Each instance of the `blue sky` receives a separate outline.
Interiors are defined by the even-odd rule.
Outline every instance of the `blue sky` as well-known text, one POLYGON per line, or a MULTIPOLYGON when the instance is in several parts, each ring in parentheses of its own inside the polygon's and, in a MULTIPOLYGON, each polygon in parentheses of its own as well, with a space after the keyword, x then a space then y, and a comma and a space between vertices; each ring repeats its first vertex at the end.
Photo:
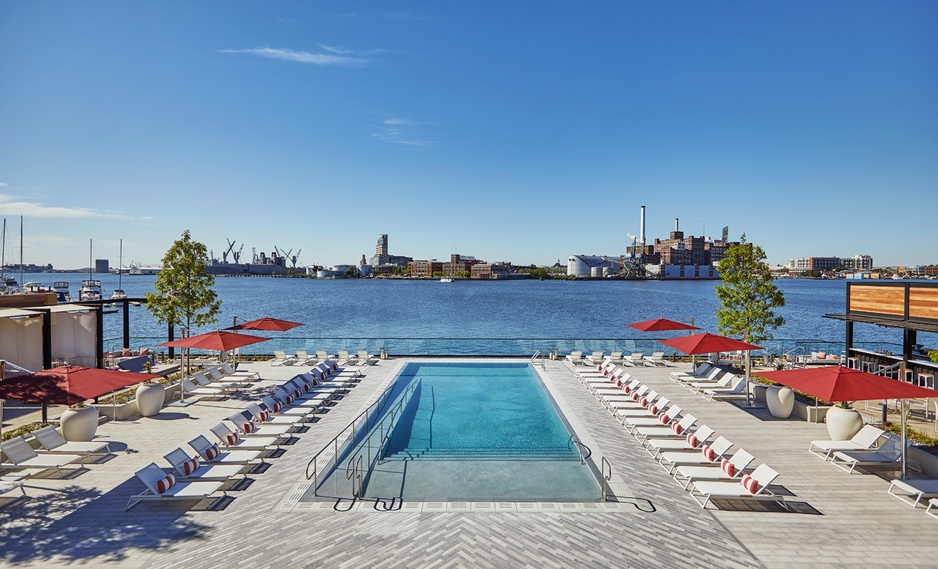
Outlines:
POLYGON ((123 238, 125 262, 155 263, 186 228, 219 256, 229 238, 261 251, 301 249, 299 264, 348 264, 373 254, 378 233, 389 233, 391 254, 443 259, 455 252, 491 261, 548 264, 572 254, 620 254, 639 230, 639 207, 647 205, 647 238, 666 237, 678 217, 686 234, 717 236, 724 225, 763 247, 772 263, 795 257, 873 255, 876 265, 938 263, 938 33, 938 4, 931 2, 478 2, 45 2, 6 0, 0 4, 0 214, 14 234, 25 215, 25 261, 71 268, 87 266, 89 238, 94 240, 94 256, 117 262, 119 240, 123 238))

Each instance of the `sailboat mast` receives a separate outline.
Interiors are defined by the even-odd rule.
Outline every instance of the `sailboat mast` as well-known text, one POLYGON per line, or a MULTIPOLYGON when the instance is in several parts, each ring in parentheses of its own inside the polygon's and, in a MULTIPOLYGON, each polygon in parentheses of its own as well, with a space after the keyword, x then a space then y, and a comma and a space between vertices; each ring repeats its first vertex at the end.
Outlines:
POLYGON ((119 278, 118 287, 119 290, 123 290, 121 284, 122 286, 122 239, 120 239, 119 244, 119 257, 118 274, 119 278))
MULTIPOLYGON (((20 278, 19 282, 21 287, 23 286, 24 280, 24 275, 23 252, 23 216, 21 216, 20 246, 20 278)), ((23 288, 20 289, 24 290, 23 288)))
POLYGON ((0 233, 0 277, 2 277, 4 273, 5 259, 6 227, 6 220, 4 217, 2 227, 2 233, 0 233))

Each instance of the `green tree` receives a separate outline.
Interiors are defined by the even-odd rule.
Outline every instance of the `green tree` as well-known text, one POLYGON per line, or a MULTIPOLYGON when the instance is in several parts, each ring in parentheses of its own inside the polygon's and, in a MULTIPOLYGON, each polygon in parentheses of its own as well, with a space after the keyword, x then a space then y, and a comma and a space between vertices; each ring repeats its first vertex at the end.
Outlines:
POLYGON ((187 229, 178 240, 174 242, 162 259, 162 269, 158 274, 154 282, 155 292, 146 293, 147 308, 156 319, 171 326, 181 325, 188 330, 193 326, 200 326, 216 322, 221 303, 213 289, 214 277, 206 273, 206 263, 208 259, 208 253, 205 245, 191 239, 190 233, 187 229))
POLYGON ((784 296, 774 284, 771 270, 764 262, 766 256, 762 248, 747 242, 743 233, 740 244, 729 248, 717 266, 723 283, 716 287, 716 294, 722 305, 717 312, 718 328, 721 333, 727 335, 743 335, 745 341, 753 343, 761 342, 771 337, 770 331, 783 325, 785 321, 783 317, 775 315, 772 309, 785 306, 784 296))

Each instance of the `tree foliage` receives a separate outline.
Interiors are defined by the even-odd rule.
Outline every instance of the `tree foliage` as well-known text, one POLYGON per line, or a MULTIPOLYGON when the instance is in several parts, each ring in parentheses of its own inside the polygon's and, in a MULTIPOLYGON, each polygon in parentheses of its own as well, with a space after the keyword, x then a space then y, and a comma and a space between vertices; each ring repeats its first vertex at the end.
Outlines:
POLYGON ((200 326, 216 322, 221 303, 213 289, 214 277, 205 272, 208 255, 206 245, 191 239, 190 233, 187 229, 173 244, 163 257, 161 270, 154 281, 155 292, 146 293, 147 308, 157 320, 173 326, 182 324, 188 331, 193 326, 200 326))
POLYGON ((763 262, 766 256, 762 248, 747 242, 743 234, 740 244, 729 248, 717 266, 723 283, 716 287, 716 294, 722 305, 717 312, 718 328, 721 333, 727 335, 737 335, 742 334, 746 342, 761 342, 771 337, 771 330, 783 325, 785 321, 783 317, 775 315, 772 309, 785 306, 784 296, 774 284, 770 268, 763 262))

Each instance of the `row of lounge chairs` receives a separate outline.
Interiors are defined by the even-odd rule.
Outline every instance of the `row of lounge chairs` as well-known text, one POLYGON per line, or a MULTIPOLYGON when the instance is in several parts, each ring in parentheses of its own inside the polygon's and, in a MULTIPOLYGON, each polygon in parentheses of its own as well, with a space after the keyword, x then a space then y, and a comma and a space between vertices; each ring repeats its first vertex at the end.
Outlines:
POLYGON ((630 367, 666 367, 671 365, 664 358, 664 352, 654 352, 651 356, 645 355, 641 352, 635 352, 625 356, 622 352, 616 351, 607 356, 601 351, 595 351, 588 355, 584 356, 582 351, 574 351, 565 358, 574 365, 583 365, 588 364, 594 366, 600 365, 607 361, 617 365, 622 365, 630 367))
POLYGON ((83 469, 85 461, 91 462, 99 460, 103 457, 112 454, 108 444, 99 442, 68 442, 54 426, 49 425, 31 433, 39 443, 39 449, 34 448, 23 436, 13 438, 2 443, 1 448, 7 460, 0 464, 0 468, 19 473, 12 478, 16 479, 54 469, 60 478, 67 475, 66 469, 73 471, 83 469))
POLYGON ((198 435, 188 443, 194 455, 179 447, 164 456, 170 468, 164 470, 154 462, 136 472, 136 476, 145 486, 145 490, 129 498, 125 511, 141 501, 192 500, 217 503, 227 497, 227 492, 237 486, 249 473, 258 469, 268 455, 278 449, 308 423, 314 421, 317 414, 336 397, 344 393, 363 376, 358 370, 344 370, 330 360, 325 360, 309 371, 294 377, 209 429, 219 442, 212 443, 205 435, 198 435))
POLYGON ((269 361, 272 366, 314 365, 319 362, 331 361, 335 359, 339 365, 373 365, 377 363, 378 359, 366 351, 358 351, 356 355, 352 355, 349 351, 341 350, 334 356, 329 355, 326 351, 316 351, 314 355, 310 355, 306 350, 297 350, 295 355, 290 355, 281 350, 274 350, 274 357, 269 361))
POLYGON ((733 398, 746 395, 746 385, 745 378, 728 372, 717 366, 708 363, 704 363, 691 372, 672 372, 669 378, 685 386, 694 393, 699 394, 708 400, 733 398))
POLYGON ((742 448, 728 455, 734 444, 722 436, 714 438, 715 430, 705 425, 697 426, 697 419, 669 400, 643 384, 621 368, 602 366, 595 371, 576 372, 577 376, 651 456, 661 466, 704 508, 713 500, 747 500, 776 502, 788 510, 783 496, 770 492, 769 487, 779 474, 764 463, 752 470, 748 470, 755 457, 742 448))

